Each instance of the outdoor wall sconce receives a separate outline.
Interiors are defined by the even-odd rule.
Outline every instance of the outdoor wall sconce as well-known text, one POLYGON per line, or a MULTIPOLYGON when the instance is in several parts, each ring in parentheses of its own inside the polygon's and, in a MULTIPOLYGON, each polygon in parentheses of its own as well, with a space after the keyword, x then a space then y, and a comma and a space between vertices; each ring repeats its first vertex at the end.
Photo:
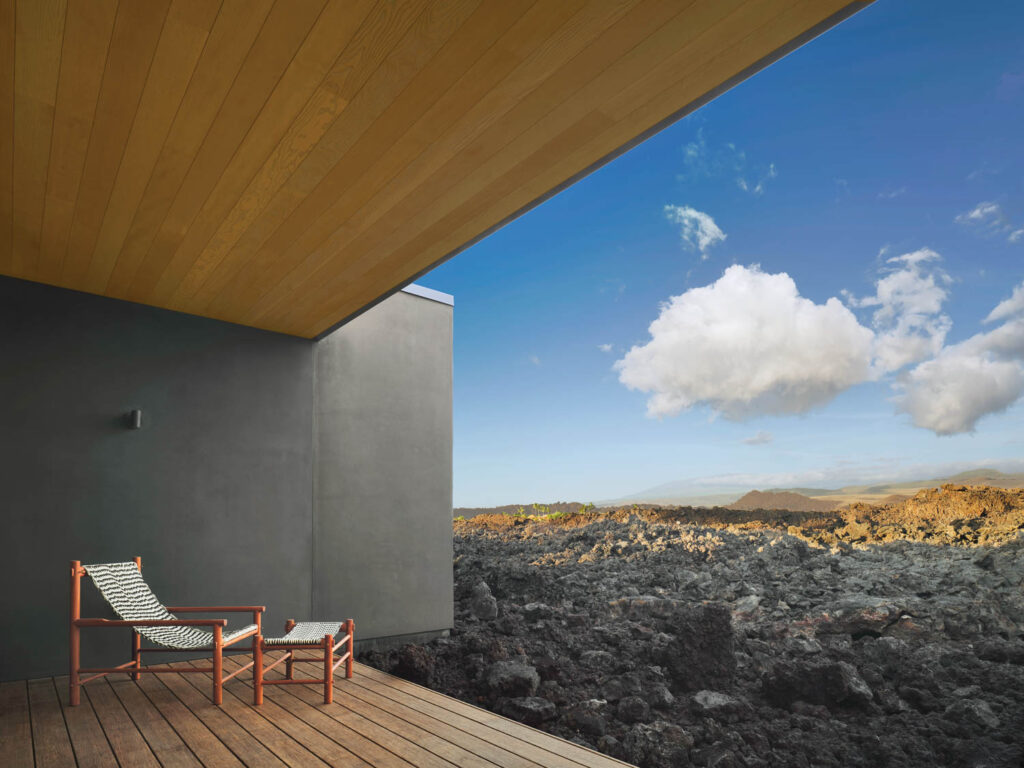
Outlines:
POLYGON ((142 425, 142 411, 139 409, 134 409, 126 414, 126 420, 128 428, 133 429, 140 429, 142 425))

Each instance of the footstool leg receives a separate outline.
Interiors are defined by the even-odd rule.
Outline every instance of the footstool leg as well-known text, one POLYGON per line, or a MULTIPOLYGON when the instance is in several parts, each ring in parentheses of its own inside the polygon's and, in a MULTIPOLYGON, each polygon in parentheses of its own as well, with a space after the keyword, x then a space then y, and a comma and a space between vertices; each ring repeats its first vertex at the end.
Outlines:
MULTIPOLYGON (((286 679, 293 680, 293 662, 294 650, 289 649, 287 653, 286 670, 286 679)), ((296 622, 294 620, 290 619, 285 622, 285 634, 289 633, 295 626, 296 622)))
POLYGON ((327 634, 323 638, 324 661, 324 704, 331 704, 333 700, 333 635, 327 634))

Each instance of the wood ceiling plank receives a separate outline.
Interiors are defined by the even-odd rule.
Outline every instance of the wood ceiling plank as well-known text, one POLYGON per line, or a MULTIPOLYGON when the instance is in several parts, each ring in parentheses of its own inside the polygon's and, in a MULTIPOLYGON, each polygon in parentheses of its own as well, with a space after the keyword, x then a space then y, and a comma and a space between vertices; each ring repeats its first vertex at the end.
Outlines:
MULTIPOLYGON (((358 225, 346 228, 345 236, 330 243, 328 251, 320 247, 320 269, 312 271, 295 289, 314 303, 330 295, 318 286, 324 279, 324 268, 336 258, 351 255, 345 262, 359 268, 361 256, 380 245, 373 240, 392 228, 372 226, 375 222, 395 216, 410 237, 431 223, 441 209, 477 195, 498 177, 525 173, 521 162, 535 146, 577 122, 581 116, 591 112, 590 93, 604 84, 601 74, 671 21, 685 16, 685 7, 670 0, 640 3, 516 104, 513 109, 460 152, 450 157, 427 181, 412 190, 398 186, 384 203, 360 211, 358 225)), ((272 307, 263 302, 245 317, 252 322, 276 322, 292 311, 287 296, 281 295, 272 307)), ((314 227, 322 242, 325 233, 337 228, 339 222, 320 220, 314 227)), ((627 78, 621 78, 613 87, 625 87, 627 78)))
MULTIPOLYGON (((393 260, 380 252, 388 249, 390 245, 375 231, 369 235, 377 240, 372 257, 347 260, 327 282, 331 283, 331 291, 316 291, 310 302, 298 307, 293 304, 273 319, 273 328, 289 329, 282 332, 295 335, 318 334, 312 328, 322 325, 321 330, 331 325, 323 321, 324 315, 343 311, 351 303, 352 276, 362 278, 362 286, 370 285, 381 269, 393 266, 393 260)), ((409 241, 404 236, 395 239, 406 241, 395 247, 395 260, 411 266, 423 261, 479 225, 478 219, 467 216, 476 209, 485 208, 479 218, 485 219, 494 212, 487 205, 495 206, 492 189, 484 188, 479 195, 471 196, 467 202, 436 220, 409 241), (438 246, 431 245, 429 257, 420 246, 427 241, 436 241, 438 246)), ((595 110, 580 116, 578 120, 553 137, 528 158, 523 159, 524 169, 537 173, 579 144, 599 135, 611 125, 610 119, 595 110)), ((502 188, 508 183, 508 179, 498 178, 491 187, 502 188)))
POLYGON ((154 55, 170 2, 166 0, 121 0, 115 21, 106 65, 76 201, 73 220, 61 274, 61 285, 80 287, 88 270, 91 257, 154 55))
POLYGON ((13 183, 15 64, 15 0, 0 0, 0 269, 10 269, 13 250, 13 183))
POLYGON ((326 7, 267 102, 236 154, 208 198, 157 284, 153 296, 155 301, 170 301, 183 280, 198 281, 217 263, 217 253, 225 241, 223 232, 246 226, 261 207, 259 198, 266 195, 267 175, 287 176, 315 144, 347 103, 341 95, 341 86, 348 67, 344 68, 341 81, 329 78, 332 69, 374 6, 374 0, 331 0, 326 7), (211 240, 216 236, 216 243, 211 250, 211 240))
MULTIPOLYGON (((572 17, 526 61, 454 123, 449 123, 452 99, 459 95, 453 88, 421 121, 407 136, 416 137, 416 128, 436 124, 445 127, 445 135, 411 162, 401 175, 389 181, 383 189, 368 175, 355 180, 321 219, 333 223, 329 241, 324 245, 323 228, 308 227, 288 249, 278 255, 276 262, 258 261, 257 275, 276 268, 275 283, 253 303, 251 295, 247 317, 258 317, 259 313, 288 296, 304 280, 338 253, 367 220, 374 210, 393 205, 456 157, 461 165, 457 167, 447 166, 446 173, 452 182, 484 157, 481 147, 489 145, 497 148, 511 138, 517 128, 529 124, 528 96, 557 70, 563 67, 623 17, 636 3, 590 3, 584 12, 572 17), (485 133, 492 126, 499 135, 485 133), (480 140, 484 133, 489 139, 480 140)), ((585 69, 593 63, 586 60, 579 69, 576 79, 564 78, 560 93, 567 95, 575 91, 586 77, 585 69)), ((659 16, 645 16, 652 29, 659 21, 659 16)), ((243 286, 232 283, 228 287, 239 292, 243 286)), ((400 148, 397 144, 387 154, 398 154, 400 148)), ((659 12, 666 12, 667 4, 663 4, 659 12)), ((631 26, 637 26, 637 19, 631 19, 631 26)))
MULTIPOLYGON (((463 216, 470 217, 494 199, 507 199, 507 209, 499 221, 530 201, 516 194, 517 188, 536 178, 549 189, 582 169, 585 165, 556 173, 552 172, 572 151, 559 155, 529 155, 532 148, 541 145, 545 136, 557 136, 566 118, 594 105, 603 106, 608 99, 600 94, 620 94, 635 91, 649 92, 652 86, 643 79, 657 62, 672 58, 672 63, 661 66, 662 78, 675 78, 687 66, 713 56, 719 47, 730 47, 737 39, 729 18, 738 5, 717 2, 699 4, 669 23, 661 25, 655 32, 587 85, 549 116, 535 124, 504 149, 504 159, 497 155, 494 163, 485 163, 479 171, 490 170, 490 175, 498 180, 483 188, 462 183, 442 205, 447 211, 464 210, 463 216)), ((350 248, 354 255, 342 270, 334 269, 332 280, 321 280, 318 289, 309 284, 300 289, 305 298, 304 307, 316 307, 321 297, 333 296, 335 302, 345 301, 343 286, 373 268, 377 258, 388 264, 393 253, 408 253, 395 237, 380 239, 381 228, 376 227, 354 240, 350 248)), ((742 18, 769 19, 778 14, 781 3, 776 0, 762 0, 744 4, 742 18)), ((403 234, 418 231, 417 223, 404 217, 415 209, 402 208, 387 213, 404 221, 403 234)), ((460 231, 458 217, 445 216, 446 228, 460 231)), ((649 127, 630 124, 624 128, 633 135, 649 127)), ((294 306, 289 312, 292 323, 302 310, 294 306)), ((699 93, 706 92, 705 84, 701 83, 699 93)), ((423 244, 415 236, 413 242, 423 244)))
POLYGON ((218 112, 246 56, 264 25, 275 0, 224 0, 192 78, 141 200, 137 207, 105 291, 107 295, 125 299, 139 264, 147 251, 189 168, 196 153, 218 112))
POLYGON ((225 266, 230 270, 237 266, 237 261, 224 262, 228 254, 248 230, 253 227, 269 202, 322 139, 342 110, 347 108, 388 53, 423 11, 427 0, 409 0, 399 3, 377 4, 336 61, 332 69, 277 148, 271 154, 230 213, 226 216, 173 296, 172 303, 177 306, 198 306, 203 300, 195 297, 213 275, 225 266))
POLYGON ((276 4, 250 51, 194 159, 136 274, 128 294, 133 300, 148 301, 159 279, 192 222, 251 127, 253 122, 291 62, 325 6, 327 0, 290 0, 276 4))
MULTIPOLYGON (((264 244, 257 255, 256 268, 246 270, 242 281, 236 280, 236 286, 249 279, 272 285, 279 273, 273 268, 281 262, 280 255, 315 221, 329 210, 333 201, 371 174, 383 184, 396 172, 385 167, 389 161, 397 163, 399 169, 407 163, 395 151, 395 143, 453 88, 453 83, 462 83, 460 75, 477 63, 496 43, 535 4, 535 0, 506 1, 498 6, 485 3, 479 5, 451 34, 430 60, 426 62, 413 78, 362 133, 353 145, 264 244)), ((224 312, 233 313, 242 309, 225 300, 219 304, 224 312)), ((447 118, 433 126, 439 134, 444 128, 447 118)), ((513 57, 505 54, 509 67, 514 66, 513 57)), ((462 85, 462 92, 472 91, 472 86, 462 85)), ((468 103, 461 106, 462 112, 469 107, 468 103)))
POLYGON ((220 8, 220 3, 207 0, 173 0, 165 21, 146 83, 128 139, 82 287, 88 292, 101 293, 105 288, 135 211, 150 178, 220 8))
POLYGON ((54 110, 56 99, 66 7, 66 0, 18 0, 15 10, 15 80, 14 85, 12 189, 13 201, 13 239, 8 268, 15 277, 34 274, 40 247, 54 110))
MULTIPOLYGON (((809 1, 795 5, 766 2, 745 6, 743 19, 732 14, 716 27, 714 35, 701 35, 698 47, 665 59, 657 69, 682 75, 677 82, 651 98, 653 91, 642 78, 637 81, 637 88, 624 90, 608 102, 607 106, 631 105, 633 112, 616 114, 607 131, 588 142, 582 141, 555 161, 552 171, 566 178, 604 147, 621 145, 637 134, 637 124, 654 125, 673 112, 668 105, 689 103, 702 97, 708 91, 708 83, 723 83, 768 53, 779 49, 793 37, 792 30, 811 28, 843 8, 843 2, 823 3, 809 1), (752 18, 763 23, 751 33, 752 18), (723 49, 719 56, 712 55, 716 49, 723 49)), ((410 256, 421 243, 415 240, 404 248, 392 244, 393 251, 360 273, 348 274, 349 285, 360 280, 363 288, 373 291, 380 285, 381 276, 390 270, 389 278, 394 280, 394 266, 406 256, 410 264, 421 270, 431 265, 430 256, 439 258, 475 236, 472 232, 488 221, 500 220, 501 211, 489 210, 477 217, 476 222, 456 228, 459 217, 452 217, 448 224, 451 234, 440 242, 436 253, 425 254, 418 260, 410 256)), ((537 176, 524 187, 512 193, 504 192, 507 199, 527 204, 552 187, 550 178, 537 176)), ((339 288, 338 303, 353 306, 355 291, 339 288)), ((321 325, 320 331, 331 326, 329 310, 313 323, 321 325)), ((434 236, 444 231, 443 221, 434 236)), ((417 272, 409 270, 407 279, 417 272)))
MULTIPOLYGON (((427 5, 404 26, 389 24, 388 44, 375 49, 378 55, 367 58, 368 67, 364 77, 351 84, 359 86, 352 94, 349 106, 271 199, 270 203, 243 233, 213 276, 216 281, 234 273, 240 260, 253 265, 251 257, 296 209, 352 147, 380 114, 385 111, 426 63, 479 4, 479 0, 459 0, 455 3, 438 0, 427 5)), ((259 268, 246 266, 246 273, 259 268)))
MULTIPOLYGON (((455 33, 436 56, 378 118, 316 188, 323 216, 336 216, 340 202, 369 197, 443 137, 453 117, 465 114, 483 99, 498 83, 580 8, 580 2, 558 4, 556 13, 542 3, 517 8, 508 3, 508 17, 493 13, 489 6, 483 6, 455 33)), ((218 297, 218 304, 226 313, 242 312, 253 303, 250 297, 264 294, 289 272, 295 260, 291 246, 305 238, 306 226, 281 227, 259 252, 251 268, 231 279, 237 304, 225 296, 218 297)), ((299 219, 298 209, 288 222, 299 219)), ((196 303, 195 309, 203 311, 204 305, 196 303)))
POLYGON ((69 237, 78 193, 117 10, 117 0, 69 0, 62 47, 62 61, 54 116, 39 262, 35 274, 35 278, 48 282, 59 280, 69 237))

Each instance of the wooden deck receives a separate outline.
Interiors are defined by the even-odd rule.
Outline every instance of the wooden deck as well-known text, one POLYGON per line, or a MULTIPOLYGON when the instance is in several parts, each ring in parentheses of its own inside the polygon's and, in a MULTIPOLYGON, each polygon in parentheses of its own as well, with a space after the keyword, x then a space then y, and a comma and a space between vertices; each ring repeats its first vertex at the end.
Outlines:
MULTIPOLYGON (((339 766, 505 768, 620 768, 626 764, 486 711, 357 663, 353 679, 336 678, 333 705, 322 704, 322 689, 315 686, 272 686, 265 689, 265 704, 260 708, 251 707, 251 688, 243 675, 226 683, 222 708, 209 703, 210 680, 206 673, 143 675, 138 684, 118 674, 85 685, 80 707, 68 707, 66 677, 0 683, 0 767, 120 766, 124 768, 263 766, 339 766)), ((235 659, 225 659, 225 670, 238 667, 235 659)))

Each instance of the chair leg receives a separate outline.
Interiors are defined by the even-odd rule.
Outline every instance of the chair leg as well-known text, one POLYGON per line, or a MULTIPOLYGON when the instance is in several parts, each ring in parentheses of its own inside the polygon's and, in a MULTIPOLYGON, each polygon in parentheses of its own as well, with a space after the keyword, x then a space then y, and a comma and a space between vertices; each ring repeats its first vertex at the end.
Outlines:
POLYGON ((222 689, 223 685, 222 674, 222 627, 216 624, 213 628, 214 641, 213 656, 213 685, 212 700, 214 704, 218 706, 222 704, 222 689))
POLYGON ((354 620, 350 619, 347 622, 346 630, 348 635, 348 640, 347 647, 349 655, 346 661, 346 678, 351 678, 353 674, 354 650, 354 620))
POLYGON ((262 638, 257 634, 253 644, 253 691, 254 695, 253 702, 254 706, 260 706, 263 702, 263 668, 262 645, 262 638))
POLYGON ((324 636, 323 644, 324 658, 323 662, 324 676, 324 704, 331 704, 333 700, 333 636, 328 634, 324 636))
MULTIPOLYGON (((134 667, 137 671, 141 666, 141 636, 133 629, 131 629, 132 640, 131 649, 134 667)), ((131 673, 131 680, 138 682, 140 674, 136 671, 131 673)))
POLYGON ((80 629, 75 623, 80 617, 80 588, 81 566, 80 561, 71 561, 69 643, 69 704, 76 707, 79 703, 80 691, 79 677, 80 659, 80 629))

